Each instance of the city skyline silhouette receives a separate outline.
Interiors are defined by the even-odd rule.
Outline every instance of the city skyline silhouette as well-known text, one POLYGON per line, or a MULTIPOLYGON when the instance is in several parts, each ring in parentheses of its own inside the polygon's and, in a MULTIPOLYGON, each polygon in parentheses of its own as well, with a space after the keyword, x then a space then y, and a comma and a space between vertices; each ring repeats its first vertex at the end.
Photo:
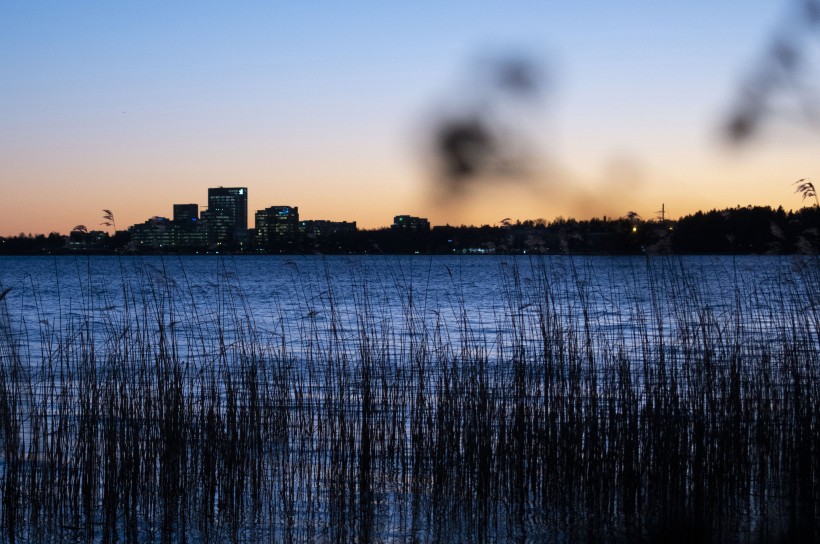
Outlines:
MULTIPOLYGON (((383 227, 396 212, 426 217, 434 224, 484 224, 505 217, 536 218, 618 216, 632 210, 649 217, 664 202, 676 217, 702 210, 757 205, 797 209, 801 203, 787 188, 793 180, 809 177, 817 170, 816 139, 804 123, 787 120, 813 108, 811 102, 792 116, 795 100, 778 77, 780 66, 810 67, 816 33, 809 10, 814 0, 801 0, 614 6, 596 0, 582 4, 509 6, 493 2, 380 6, 358 3, 335 6, 208 5, 189 10, 173 5, 70 6, 59 3, 9 4, 0 9, 0 67, 5 75, 0 92, 0 181, 5 193, 0 203, 0 234, 66 232, 76 223, 90 222, 100 208, 116 210, 122 226, 169 213, 164 202, 184 202, 207 186, 254 186, 248 209, 291 202, 307 216, 339 221, 355 218, 361 229, 383 227), (727 143, 726 123, 734 132, 743 145, 727 143)), ((816 74, 793 71, 802 89, 816 74)))

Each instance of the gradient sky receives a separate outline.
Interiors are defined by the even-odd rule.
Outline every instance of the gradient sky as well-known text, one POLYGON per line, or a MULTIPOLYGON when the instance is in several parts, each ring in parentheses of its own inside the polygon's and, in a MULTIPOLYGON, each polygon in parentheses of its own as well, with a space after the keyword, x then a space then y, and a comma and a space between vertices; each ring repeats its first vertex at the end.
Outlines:
POLYGON ((799 208, 802 203, 789 183, 819 171, 818 137, 798 123, 766 130, 751 144, 732 149, 719 134, 744 81, 789 13, 787 0, 694 0, 686 2, 570 0, 547 2, 218 2, 31 2, 20 0, 0 3, 0 234, 68 232, 75 224, 98 225, 104 207, 114 211, 119 229, 156 215, 171 216, 173 203, 206 203, 208 186, 248 186, 250 212, 273 205, 297 205, 303 219, 355 220, 364 228, 383 226, 402 213, 429 217, 433 224, 494 223, 504 218, 620 216, 631 210, 652 218, 663 202, 674 218, 698 209, 754 204, 799 208), (547 92, 520 117, 532 159, 527 180, 484 181, 443 205, 424 152, 432 118, 470 102, 477 69, 485 59, 516 53, 539 62, 549 82, 547 92))

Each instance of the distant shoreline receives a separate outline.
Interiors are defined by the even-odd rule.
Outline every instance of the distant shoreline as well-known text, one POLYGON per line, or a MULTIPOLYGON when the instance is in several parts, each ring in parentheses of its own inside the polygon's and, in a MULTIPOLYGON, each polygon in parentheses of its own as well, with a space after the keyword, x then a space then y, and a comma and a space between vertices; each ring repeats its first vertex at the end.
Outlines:
POLYGON ((166 221, 115 232, 76 230, 67 235, 57 233, 0 237, 0 255, 117 255, 122 254, 209 255, 490 255, 792 255, 820 253, 820 207, 814 206, 788 212, 781 208, 747 206, 697 213, 674 220, 662 219, 643 219, 632 213, 620 218, 595 218, 587 220, 557 219, 548 224, 545 220, 506 221, 497 225, 467 226, 431 226, 427 223, 408 227, 409 221, 382 229, 359 230, 352 226, 346 230, 271 230, 267 233, 247 228, 230 243, 216 243, 208 236, 182 236, 187 232, 183 225, 166 221))

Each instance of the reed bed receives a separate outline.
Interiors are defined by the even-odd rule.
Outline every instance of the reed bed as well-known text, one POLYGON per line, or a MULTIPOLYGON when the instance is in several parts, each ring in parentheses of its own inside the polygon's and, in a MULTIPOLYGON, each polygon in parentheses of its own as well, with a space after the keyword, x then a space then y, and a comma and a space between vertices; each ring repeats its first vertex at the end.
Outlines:
POLYGON ((94 293, 93 270, 78 268, 76 280, 84 289, 81 299, 49 315, 35 288, 16 299, 17 286, 0 303, 0 525, 3 541, 154 542, 244 542, 713 541, 718 542, 817 541, 820 491, 820 275, 817 261, 809 259, 767 284, 729 270, 714 272, 731 278, 719 300, 679 260, 645 260, 635 267, 633 281, 616 289, 591 282, 589 260, 543 260, 511 260, 496 270, 500 294, 492 312, 473 316, 457 272, 449 269, 452 298, 445 302, 424 297, 424 273, 393 270, 389 290, 369 282, 366 274, 349 270, 343 286, 330 265, 311 276, 292 268, 299 298, 269 309, 276 327, 260 327, 256 308, 240 288, 241 277, 225 269, 209 289, 208 304, 188 278, 139 261, 121 263, 138 273, 107 280, 108 289, 94 293), (36 324, 20 316, 21 303, 43 315, 36 324), (287 304, 304 308, 303 320, 284 316, 287 304), (398 316, 384 302, 398 300, 398 316))

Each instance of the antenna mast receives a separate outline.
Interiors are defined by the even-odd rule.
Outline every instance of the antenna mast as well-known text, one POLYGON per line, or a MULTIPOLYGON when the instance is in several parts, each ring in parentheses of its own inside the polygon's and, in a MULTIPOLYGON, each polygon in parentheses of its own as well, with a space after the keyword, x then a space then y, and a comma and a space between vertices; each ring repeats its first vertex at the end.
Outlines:
POLYGON ((661 222, 665 222, 665 204, 662 203, 662 207, 660 211, 656 212, 656 213, 660 215, 660 218, 661 222))

